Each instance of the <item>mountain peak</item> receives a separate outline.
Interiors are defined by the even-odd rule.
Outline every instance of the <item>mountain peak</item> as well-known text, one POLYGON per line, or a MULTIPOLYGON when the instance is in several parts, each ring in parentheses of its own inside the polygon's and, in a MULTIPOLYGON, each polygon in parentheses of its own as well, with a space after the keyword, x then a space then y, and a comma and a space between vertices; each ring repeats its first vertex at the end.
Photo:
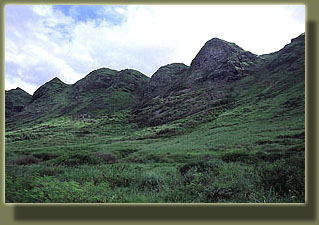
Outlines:
POLYGON ((96 75, 96 74, 101 75, 111 75, 111 76, 116 74, 119 71, 115 70, 109 68, 103 67, 95 70, 94 70, 87 75, 88 77, 96 75))
POLYGON ((17 88, 6 91, 5 92, 5 115, 6 119, 22 111, 25 107, 31 100, 32 96, 28 93, 19 87, 17 87, 17 88))
POLYGON ((26 96, 30 96, 31 98, 31 95, 22 89, 23 88, 18 87, 17 88, 8 90, 7 92, 6 90, 6 93, 10 93, 21 94, 26 96))
POLYGON ((18 93, 16 92, 23 93, 29 94, 21 88, 19 87, 18 87, 14 89, 11 89, 5 92, 13 92, 18 93))
POLYGON ((165 93, 166 89, 169 89, 171 86, 173 84, 182 77, 189 68, 189 67, 182 63, 173 63, 163 66, 161 66, 152 76, 144 92, 144 96, 154 96, 165 93))
POLYGON ((54 77, 53 79, 48 82, 58 82, 65 83, 58 78, 59 77, 54 77))
POLYGON ((251 59, 253 59, 257 57, 253 54, 249 52, 245 51, 240 47, 233 43, 225 41, 221 39, 217 38, 212 38, 211 40, 207 41, 203 47, 200 50, 196 56, 191 63, 192 70, 193 69, 202 69, 207 70, 209 71, 213 69, 218 65, 222 63, 224 63, 231 57, 235 55, 240 55, 242 54, 246 56, 251 59))
POLYGON ((43 85, 38 88, 34 93, 32 97, 32 101, 33 101, 43 96, 47 96, 54 93, 58 92, 62 92, 61 91, 69 86, 70 85, 66 84, 57 77, 54 77, 53 79, 47 82, 43 85))
POLYGON ((13 90, 21 91, 22 89, 22 91, 24 90, 19 87, 18 87, 13 90))
POLYGON ((111 86, 112 85, 112 81, 118 72, 118 71, 104 67, 94 70, 87 75, 83 78, 75 83, 73 86, 77 91, 78 92, 82 92, 89 91, 94 89, 107 88, 111 86))
POLYGON ((151 76, 154 77, 152 76, 156 76, 166 73, 168 71, 174 71, 174 74, 171 75, 176 75, 180 74, 180 71, 183 71, 189 67, 182 63, 170 63, 172 64, 168 64, 164 66, 162 66, 151 76))
POLYGON ((235 80, 239 77, 248 72, 250 67, 253 67, 253 63, 258 57, 250 52, 244 50, 240 47, 233 43, 225 41, 221 39, 217 38, 212 38, 211 40, 207 41, 198 53, 191 63, 191 71, 201 73, 201 76, 193 78, 196 80, 226 80, 235 80))
POLYGON ((303 33, 298 36, 298 37, 291 39, 291 43, 298 42, 299 41, 303 41, 304 43, 305 37, 305 33, 303 33))
POLYGON ((222 39, 215 37, 211 39, 206 42, 206 45, 208 43, 223 44, 230 44, 230 42, 228 42, 222 39))

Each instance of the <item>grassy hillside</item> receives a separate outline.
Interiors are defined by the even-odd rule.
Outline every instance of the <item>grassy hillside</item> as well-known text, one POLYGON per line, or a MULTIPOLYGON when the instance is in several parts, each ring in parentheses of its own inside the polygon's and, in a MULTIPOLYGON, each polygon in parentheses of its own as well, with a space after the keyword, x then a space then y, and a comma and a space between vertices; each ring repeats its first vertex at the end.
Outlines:
MULTIPOLYGON (((147 79, 137 79, 138 71, 128 82, 123 75, 124 85, 117 81, 115 87, 106 82, 102 89, 77 95, 81 104, 67 113, 30 124, 14 126, 6 131, 6 202, 171 202, 272 202, 305 202, 305 108, 304 33, 279 51, 268 55, 258 56, 255 60, 251 71, 247 66, 238 79, 219 82, 214 79, 222 74, 215 70, 202 75, 207 77, 206 82, 198 81, 179 83, 170 74, 181 76, 182 81, 192 71, 184 65, 175 64, 162 68, 164 79, 154 77, 164 83, 170 80, 170 86, 160 91, 161 83, 150 84, 147 79), (81 112, 90 113, 91 108, 92 116, 88 117, 69 112, 81 112), (163 120, 156 122, 153 115, 162 115, 163 120), (127 107, 121 108, 118 102, 127 102, 127 107), (177 84, 186 84, 178 89, 177 84), (149 91, 143 93, 143 86, 149 91), (111 94, 103 95, 109 90, 111 94), (103 105, 110 106, 99 109, 103 105), (149 94, 150 89, 155 91, 149 94)), ((72 89, 66 87, 64 93, 72 89)), ((79 93, 86 88, 78 88, 79 93)), ((76 83, 72 88, 80 84, 76 83)))

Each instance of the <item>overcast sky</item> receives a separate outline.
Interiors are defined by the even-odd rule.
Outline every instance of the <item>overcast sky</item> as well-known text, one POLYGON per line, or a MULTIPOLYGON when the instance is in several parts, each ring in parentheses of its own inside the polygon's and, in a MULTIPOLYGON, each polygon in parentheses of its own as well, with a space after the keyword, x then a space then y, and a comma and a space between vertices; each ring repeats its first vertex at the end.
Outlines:
POLYGON ((93 6, 54 6, 48 5, 26 6, 6 5, 5 10, 5 90, 19 87, 32 94, 41 85, 55 77, 59 78, 66 83, 71 84, 82 78, 94 69, 106 67, 118 70, 129 68, 138 70, 150 77, 160 66, 175 62, 179 62, 189 65, 200 49, 211 38, 216 37, 235 43, 246 50, 259 55, 273 52, 279 50, 293 38, 305 31, 305 9, 304 5, 278 6, 222 6, 218 5, 200 6, 157 6, 153 5, 145 6, 114 6, 93 6))

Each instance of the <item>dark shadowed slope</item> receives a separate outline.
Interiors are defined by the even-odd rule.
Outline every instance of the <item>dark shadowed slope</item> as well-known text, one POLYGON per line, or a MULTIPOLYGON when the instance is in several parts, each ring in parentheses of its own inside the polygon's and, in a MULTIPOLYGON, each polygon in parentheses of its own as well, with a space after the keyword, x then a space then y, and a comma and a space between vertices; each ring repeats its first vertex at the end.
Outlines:
POLYGON ((29 104, 32 98, 32 96, 20 88, 16 88, 8 91, 5 91, 5 117, 8 118, 24 110, 27 104, 28 105, 29 104))

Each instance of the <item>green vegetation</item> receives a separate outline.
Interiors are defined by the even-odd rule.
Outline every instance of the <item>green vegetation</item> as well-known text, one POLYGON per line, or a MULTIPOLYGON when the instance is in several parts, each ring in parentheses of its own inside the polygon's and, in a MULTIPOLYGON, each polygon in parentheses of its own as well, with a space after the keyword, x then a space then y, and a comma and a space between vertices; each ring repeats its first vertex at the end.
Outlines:
MULTIPOLYGON (((6 130, 6 190, 5 194, 6 202, 94 202, 98 203, 115 202, 150 202, 154 203, 167 202, 196 203, 237 202, 254 203, 305 202, 305 120, 304 59, 299 51, 304 50, 304 43, 298 39, 278 52, 259 57, 254 64, 254 73, 226 83, 206 82, 192 83, 193 87, 185 86, 184 82, 175 82, 162 93, 155 85, 156 92, 143 99, 143 88, 147 85, 148 79, 137 71, 127 70, 119 72, 107 69, 95 70, 86 77, 95 76, 94 82, 79 81, 73 86, 67 86, 58 92, 53 88, 54 95, 48 95, 52 100, 47 105, 41 96, 36 100, 43 110, 41 116, 34 114, 37 106, 33 105, 10 118, 6 130), (73 96, 79 96, 78 103, 68 107, 73 96), (108 79, 118 78, 117 82, 109 86, 108 79), (277 65, 278 58, 283 61, 277 65), (296 57, 296 50, 300 57, 296 57)), ((169 67, 170 71, 163 69, 166 73, 174 73, 174 65, 181 71, 180 76, 187 76, 186 66, 176 64, 169 67)), ((242 70, 246 71, 250 62, 242 61, 242 70)))
MULTIPOLYGON (((216 118, 214 111, 206 113, 209 121, 202 122, 197 114, 163 125, 152 127, 138 128, 136 124, 127 122, 129 111, 114 114, 111 118, 102 117, 91 120, 87 119, 75 121, 67 117, 53 120, 28 128, 7 132, 6 137, 6 202, 304 202, 304 122, 302 116, 296 117, 303 110, 296 108, 291 111, 273 106, 274 101, 264 100, 258 104, 242 105, 225 110, 216 118), (288 118, 276 117, 280 113, 289 113, 295 115, 288 118)), ((275 103, 281 106, 280 96, 275 103)))
POLYGON ((9 117, 17 113, 21 112, 30 101, 31 101, 32 97, 31 95, 19 88, 18 88, 7 91, 5 94, 5 116, 8 117, 9 117))

